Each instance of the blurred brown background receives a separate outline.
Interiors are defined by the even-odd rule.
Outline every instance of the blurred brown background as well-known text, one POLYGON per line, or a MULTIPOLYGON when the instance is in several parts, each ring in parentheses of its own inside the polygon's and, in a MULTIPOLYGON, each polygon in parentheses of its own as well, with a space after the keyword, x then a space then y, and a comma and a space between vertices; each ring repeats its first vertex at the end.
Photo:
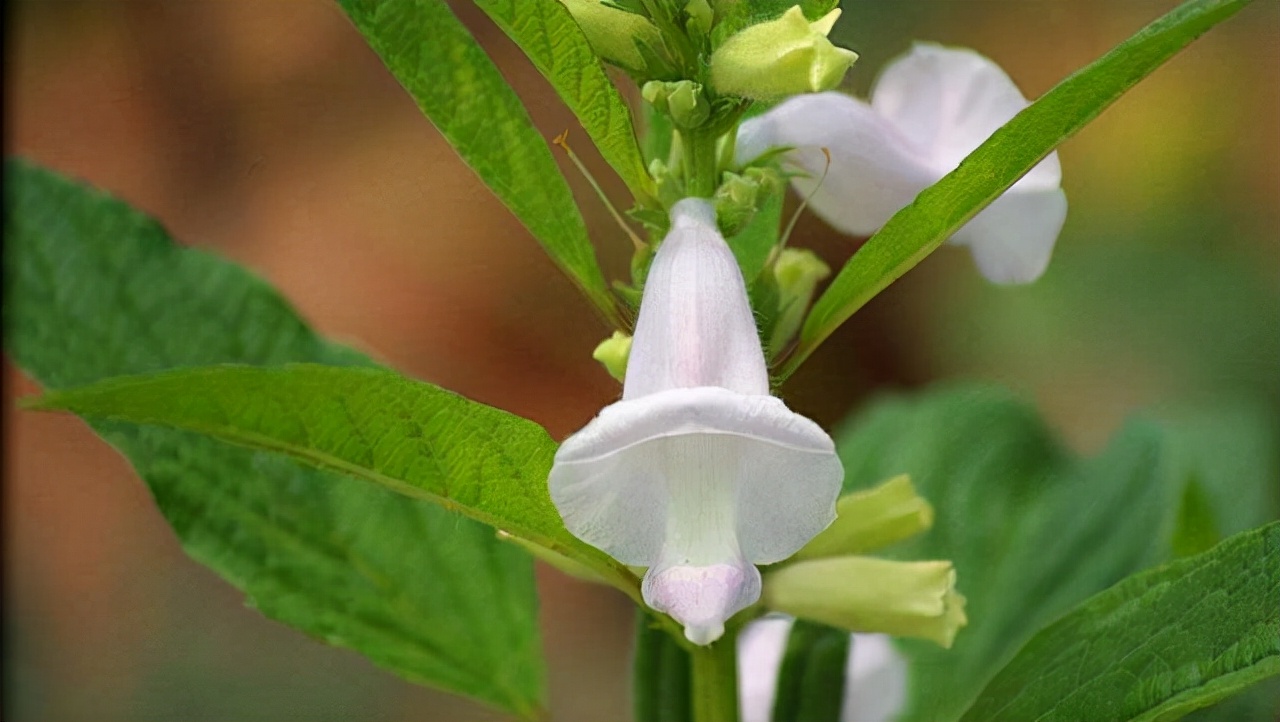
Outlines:
MULTIPOLYGON (((181 242, 215 249, 268 277, 324 333, 355 344, 406 372, 536 420, 560 438, 584 423, 618 388, 588 355, 606 331, 514 219, 478 184, 333 5, 324 0, 27 1, 10 4, 6 91, 7 149, 102 186, 161 219, 181 242)), ((998 381, 1022 391, 1082 452, 1096 449, 1126 415, 1140 409, 1167 416, 1245 407, 1274 419, 1280 403, 1280 4, 1262 1, 1204 37, 1060 150, 1071 211, 1050 272, 1032 288, 993 288, 981 282, 965 252, 945 248, 885 293, 830 340, 788 387, 788 402, 828 426, 872 392, 958 378, 998 381)), ((4 719, 16 722, 223 720, 479 720, 499 717, 462 700, 408 685, 348 652, 326 648, 243 607, 241 595, 186 558, 128 465, 75 419, 16 412, 5 398, 4 719)), ((973 47, 994 58, 1033 98, 1176 3, 1090 0, 951 2, 845 0, 839 40, 863 54, 849 82, 864 93, 878 68, 917 38, 973 47)), ((543 626, 551 666, 552 710, 557 720, 624 720, 631 609, 623 597, 542 568, 543 626)), ((517 50, 468 6, 458 10, 521 93, 547 137, 576 124, 517 50)), ((629 248, 580 177, 566 168, 608 270, 621 277, 629 248)), ((805 217, 792 240, 839 264, 855 245, 805 217)), ((579 132, 576 148, 603 180, 610 175, 579 132)), ((8 366, 7 395, 31 393, 34 386, 8 366)), ((620 202, 624 191, 611 177, 605 185, 620 202)))

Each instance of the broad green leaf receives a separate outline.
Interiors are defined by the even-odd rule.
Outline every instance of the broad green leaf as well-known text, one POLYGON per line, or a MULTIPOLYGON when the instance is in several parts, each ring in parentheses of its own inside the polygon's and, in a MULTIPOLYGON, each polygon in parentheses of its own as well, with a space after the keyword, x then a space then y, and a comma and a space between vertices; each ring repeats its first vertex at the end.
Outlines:
POLYGON ((802 331, 800 345, 780 373, 785 379, 845 320, 888 285, 911 269, 1059 145, 1084 127, 1114 101, 1196 38, 1243 8, 1251 0, 1190 0, 1151 24, 1090 65, 1068 77, 994 133, 953 171, 897 213, 851 258, 816 303, 802 331))
POLYGON ((1169 438, 1169 450, 1179 482, 1193 479, 1204 494, 1203 500, 1213 518, 1203 520, 1222 536, 1228 536, 1280 518, 1280 425, 1273 402, 1260 398, 1234 401, 1215 400, 1213 404, 1188 406, 1163 425, 1169 438))
POLYGON ((1173 554, 1178 557, 1190 556, 1208 550, 1221 540, 1211 502, 1199 481, 1193 476, 1186 481, 1178 508, 1176 524, 1171 541, 1173 554))
POLYGON ((1082 600, 1133 573, 1168 558, 1167 539, 1181 487, 1169 483, 1172 474, 1161 432, 1148 423, 1130 423, 1098 458, 1078 460, 1062 448, 1031 409, 1003 391, 978 387, 949 389, 877 403, 835 435, 846 470, 846 491, 869 488, 896 474, 908 473, 937 514, 929 532, 896 546, 888 556, 903 559, 950 559, 956 564, 958 590, 966 596, 969 625, 960 631, 951 650, 907 640, 899 644, 910 660, 912 680, 907 720, 954 720, 986 682, 1039 627, 1082 600))
MULTIPOLYGON (((531 560, 519 547, 497 540, 491 529, 438 508, 353 479, 179 431, 102 422, 93 427, 130 459, 189 553, 245 592, 250 603, 267 615, 329 643, 354 649, 409 680, 448 689, 532 717, 543 704, 543 676, 531 560)), ((176 247, 159 224, 111 197, 18 160, 6 163, 5 346, 15 363, 50 389, 88 384, 108 377, 202 364, 239 363, 270 365, 309 361, 337 364, 368 364, 360 354, 317 337, 270 286, 237 266, 201 251, 176 247)))
POLYGON ((653 197, 655 191, 641 154, 630 110, 606 74, 600 61, 572 16, 560 0, 473 0, 526 54, 578 119, 605 159, 624 181, 638 202, 653 197))
POLYGON ((1116 722, 1160 722, 1177 719, 1197 708, 1207 706, 1269 676, 1280 674, 1280 521, 1234 536, 1207 552, 1129 578, 1094 597, 1036 635, 988 685, 962 719, 966 722, 1017 720, 1116 722))
POLYGON ((479 45, 442 0, 339 0, 342 7, 382 61, 467 164, 530 231, 557 264, 575 281, 611 323, 621 326, 615 306, 589 240, 583 219, 544 139, 535 128, 523 105, 479 45))
POLYGON ((634 587, 634 576, 614 560, 570 535, 550 499, 547 483, 556 445, 538 424, 385 369, 292 364, 281 367, 222 365, 116 378, 77 388, 50 392, 33 402, 36 408, 68 410, 91 419, 170 427, 198 433, 250 448, 283 454, 302 462, 370 481, 406 495, 423 498, 583 564, 622 588, 634 587))

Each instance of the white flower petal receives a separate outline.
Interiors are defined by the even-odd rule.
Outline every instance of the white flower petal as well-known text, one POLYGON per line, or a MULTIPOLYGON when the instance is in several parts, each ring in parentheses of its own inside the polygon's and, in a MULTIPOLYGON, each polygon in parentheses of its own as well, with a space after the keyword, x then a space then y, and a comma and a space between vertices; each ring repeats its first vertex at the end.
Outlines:
POLYGON ((744 396, 714 386, 694 389, 676 389, 613 404, 560 446, 550 477, 551 496, 571 533, 628 565, 651 566, 661 561, 665 544, 691 546, 681 552, 690 564, 704 565, 727 559, 726 554, 740 555, 753 564, 768 564, 786 559, 831 522, 843 474, 832 440, 815 423, 787 409, 781 400, 770 396, 744 396))
POLYGON ((771 147, 793 146, 786 159, 809 175, 792 181, 801 197, 810 197, 809 208, 837 229, 852 235, 869 236, 938 177, 925 153, 865 103, 841 93, 831 92, 794 97, 759 117, 746 121, 739 130, 738 158, 745 161, 771 147), (831 157, 829 171, 822 149, 827 148, 831 157))
POLYGON ((641 588, 646 603, 683 623, 688 639, 704 645, 721 636, 727 618, 760 598, 761 580, 755 565, 779 561, 793 554, 834 519, 834 507, 844 473, 830 437, 811 421, 790 411, 779 399, 770 396, 764 358, 741 273, 728 246, 716 228, 714 210, 707 200, 685 199, 672 208, 672 229, 660 246, 647 279, 626 374, 623 396, 560 446, 549 477, 550 494, 569 532, 626 564, 649 567, 641 588))
POLYGON ((672 229, 663 241, 649 271, 630 354, 622 398, 636 398, 665 389, 717 386, 746 394, 769 394, 769 381, 756 326, 740 270, 734 256, 717 229, 713 204, 706 199, 685 199, 672 206, 672 229))
MULTIPOLYGON (((882 117, 902 133, 929 158, 938 178, 955 169, 961 161, 1030 103, 999 65, 971 50, 917 42, 907 54, 892 62, 881 72, 872 91, 871 107, 882 117)), ((1061 184, 1061 168, 1055 151, 1012 186, 1016 190, 1055 189, 1061 184)))
MULTIPOLYGON (((742 125, 737 160, 746 162, 774 147, 794 146, 786 158, 813 176, 793 181, 801 195, 807 195, 821 176, 824 160, 818 148, 827 147, 831 155, 831 170, 810 201, 810 208, 835 228, 852 235, 869 236, 925 188, 939 180, 1029 103, 1010 79, 995 63, 969 50, 918 42, 909 53, 887 66, 876 83, 870 105, 836 93, 797 97, 742 125)), ((1060 188, 1061 169, 1057 154, 1053 152, 957 233, 951 242, 970 246, 980 271, 996 283, 1025 283, 1036 279, 1044 271, 1065 218, 1066 200, 1060 188)))
POLYGON ((1011 191, 998 198, 959 230, 950 241, 955 244, 968 246, 981 273, 990 281, 1003 284, 1029 283, 1037 279, 1047 267, 1057 238, 1064 223, 1067 211, 1066 197, 1061 189, 1034 191, 1011 191))
POLYGON ((846 664, 846 683, 841 715, 842 722, 891 722, 904 710, 907 700, 907 682, 908 668, 906 659, 896 650, 890 637, 883 634, 854 634, 849 657, 846 664))
POLYGON ((695 644, 706 645, 723 636, 725 620, 755 602, 761 591, 761 575, 756 567, 741 560, 731 564, 719 563, 706 566, 695 566, 675 564, 661 564, 650 570, 643 580, 642 595, 653 608, 667 613, 684 624, 686 638, 695 644))
POLYGON ((737 642, 740 716, 742 722, 770 722, 776 696, 777 678, 794 619, 786 617, 767 617, 751 623, 739 634, 737 642))

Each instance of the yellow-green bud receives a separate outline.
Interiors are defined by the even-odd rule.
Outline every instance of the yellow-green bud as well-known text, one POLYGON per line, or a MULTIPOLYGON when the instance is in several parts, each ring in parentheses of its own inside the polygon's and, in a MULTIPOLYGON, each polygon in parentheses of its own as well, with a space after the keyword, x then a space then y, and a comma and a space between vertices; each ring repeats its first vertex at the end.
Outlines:
POLYGON ((909 476, 904 474, 893 478, 873 488, 844 495, 836 502, 837 519, 796 554, 796 558, 800 559, 858 554, 874 550, 905 539, 927 530, 932 526, 934 515, 931 505, 916 493, 909 476))
POLYGON ((660 111, 668 114, 677 125, 683 128, 695 128, 705 122, 710 114, 710 106, 699 83, 687 80, 679 81, 649 81, 642 87, 642 97, 660 111))
POLYGON ((709 33, 712 27, 714 18, 714 12, 707 0, 689 0, 684 7, 684 11, 689 17, 688 28, 704 35, 709 33))
POLYGON ((742 174, 749 179, 756 181, 760 187, 762 195, 767 196, 780 191, 784 185, 784 181, 778 171, 772 168, 760 167, 748 167, 742 174))
POLYGON ((638 47, 642 44, 654 49, 663 48, 662 32, 644 16, 606 5, 600 0, 561 0, 577 22, 592 47, 601 58, 627 69, 637 71, 645 69, 647 63, 644 55, 638 47))
POLYGON ((950 561, 902 562, 855 556, 845 556, 797 562, 764 575, 761 601, 767 608, 856 632, 879 632, 897 636, 927 639, 945 648, 950 647, 958 630, 968 622, 964 612, 965 598, 955 590, 956 573, 950 561))
POLYGON ((715 193, 714 198, 718 224, 727 238, 737 234, 751 221, 758 209, 761 188, 758 180, 727 171, 723 176, 723 181, 715 193))
POLYGON ((593 351, 593 358, 602 364, 611 376, 620 382, 624 380, 632 342, 632 337, 616 330, 610 338, 603 341, 593 351))
POLYGON ((655 183, 659 200, 668 207, 684 197, 683 184, 676 173, 662 160, 656 158, 649 163, 649 172, 655 183))
POLYGON ((776 351, 783 349, 799 330, 815 292, 818 282, 830 275, 830 267, 811 251, 802 249, 785 248, 779 254, 772 269, 778 290, 778 312, 768 346, 776 351))
POLYGON ((821 92, 836 87, 857 57, 855 52, 834 46, 826 37, 842 11, 835 9, 819 20, 811 23, 804 16, 800 6, 793 6, 777 19, 747 27, 724 42, 712 55, 710 80, 717 93, 763 100, 773 100, 800 93, 821 92))

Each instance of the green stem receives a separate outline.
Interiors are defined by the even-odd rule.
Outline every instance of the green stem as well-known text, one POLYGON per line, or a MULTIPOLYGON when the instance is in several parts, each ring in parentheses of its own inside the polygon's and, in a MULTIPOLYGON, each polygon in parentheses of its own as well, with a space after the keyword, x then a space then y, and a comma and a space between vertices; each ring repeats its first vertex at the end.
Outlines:
POLYGON ((654 617, 644 610, 638 609, 633 670, 634 722, 692 722, 690 654, 673 635, 653 623, 654 617))
POLYGON ((692 655, 693 722, 738 722, 736 651, 735 635, 730 631, 713 645, 693 648, 692 655))
POLYGON ((718 160, 716 150, 716 136, 694 130, 683 132, 682 137, 684 154, 685 188, 687 197, 712 198, 718 185, 718 160))

